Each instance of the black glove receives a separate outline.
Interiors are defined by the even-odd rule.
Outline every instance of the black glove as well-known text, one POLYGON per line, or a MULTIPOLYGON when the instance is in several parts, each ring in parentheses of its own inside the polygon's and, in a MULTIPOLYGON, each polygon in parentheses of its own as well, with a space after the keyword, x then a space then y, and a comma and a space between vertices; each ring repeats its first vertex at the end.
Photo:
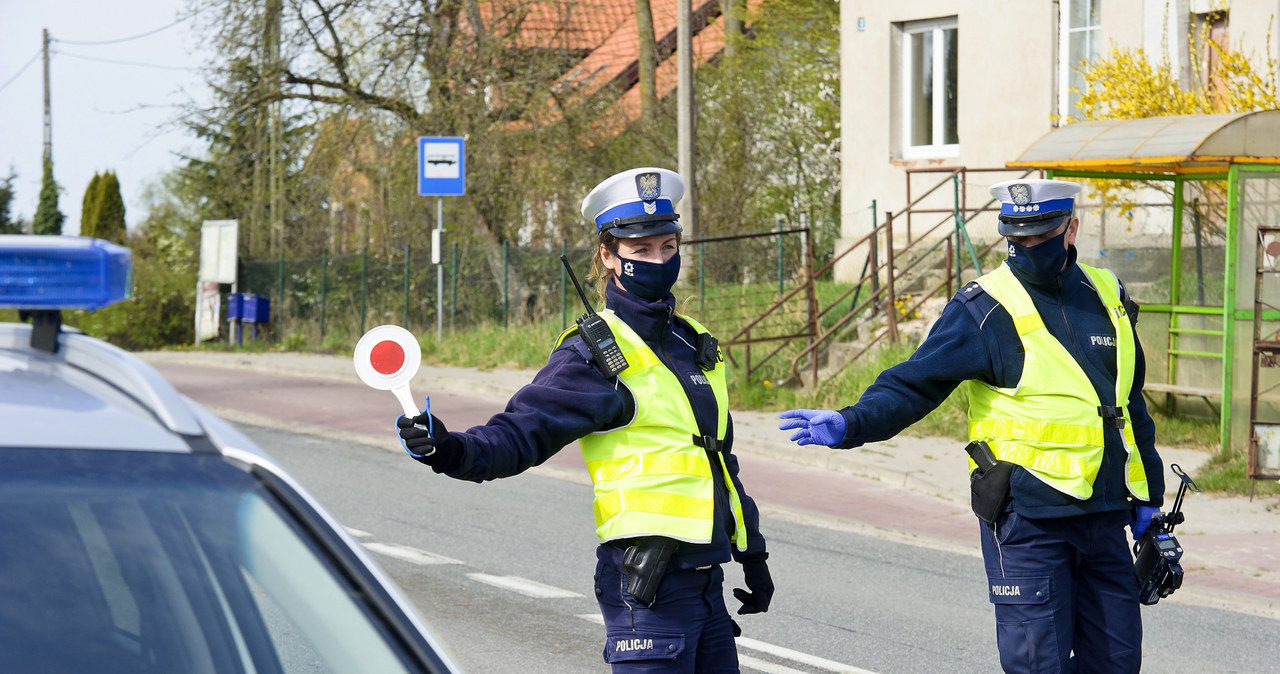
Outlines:
POLYGON ((431 467, 438 473, 445 472, 455 467, 464 452, 461 441, 451 435, 441 420, 425 412, 411 419, 401 415, 396 422, 403 448, 417 461, 431 467))
POLYGON ((737 588, 733 590, 734 597, 741 602, 742 606, 738 609, 737 614, 741 615, 767 612, 775 588, 765 560, 761 559, 742 562, 745 583, 750 591, 737 588))

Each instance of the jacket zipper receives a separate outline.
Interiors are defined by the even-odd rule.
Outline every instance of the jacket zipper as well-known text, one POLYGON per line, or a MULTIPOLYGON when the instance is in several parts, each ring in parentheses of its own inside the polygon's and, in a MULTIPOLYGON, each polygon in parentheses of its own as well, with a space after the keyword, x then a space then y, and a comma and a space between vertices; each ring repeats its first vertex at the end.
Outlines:
MULTIPOLYGON (((664 332, 658 336, 657 343, 659 358, 680 384, 697 426, 698 420, 697 411, 692 393, 683 378, 672 366, 666 352, 664 343, 665 331, 669 330, 674 332, 674 307, 668 307, 668 314, 664 332)), ((704 448, 704 453, 707 458, 713 481, 714 500, 718 511, 723 499, 723 505, 728 506, 726 512, 732 512, 732 504, 722 468, 718 459, 710 448, 704 448)), ((733 549, 733 538, 736 532, 736 522, 731 514, 729 521, 725 524, 730 540, 730 548, 733 549), (734 529, 731 533, 728 528, 734 529)), ((702 431, 700 425, 697 430, 702 431)))
POLYGON ((1066 326, 1072 355, 1076 360, 1079 367, 1083 368, 1083 354, 1080 353, 1071 322, 1065 309, 1064 296, 1064 287, 1060 273, 1056 278, 1058 293, 1058 304, 1066 326))

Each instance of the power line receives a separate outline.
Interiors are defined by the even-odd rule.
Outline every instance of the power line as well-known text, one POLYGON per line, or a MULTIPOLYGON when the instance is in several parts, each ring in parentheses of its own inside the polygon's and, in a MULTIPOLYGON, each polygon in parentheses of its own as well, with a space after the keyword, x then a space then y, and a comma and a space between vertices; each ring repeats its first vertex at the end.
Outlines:
POLYGON ((29 67, 41 56, 42 49, 37 49, 31 58, 7 81, 2 85, 0 85, 0 93, 11 84, 29 67))
POLYGON ((92 57, 59 50, 55 54, 62 56, 97 62, 140 67, 144 67, 167 70, 184 71, 192 72, 197 68, 178 66, 168 66, 134 61, 130 61, 92 57))
POLYGON ((51 41, 70 45, 87 46, 92 46, 107 45, 121 43, 143 38, 159 33, 186 21, 195 16, 195 13, 186 17, 181 18, 171 23, 156 29, 147 32, 132 36, 123 38, 101 41, 71 41, 59 39, 55 39, 51 41))

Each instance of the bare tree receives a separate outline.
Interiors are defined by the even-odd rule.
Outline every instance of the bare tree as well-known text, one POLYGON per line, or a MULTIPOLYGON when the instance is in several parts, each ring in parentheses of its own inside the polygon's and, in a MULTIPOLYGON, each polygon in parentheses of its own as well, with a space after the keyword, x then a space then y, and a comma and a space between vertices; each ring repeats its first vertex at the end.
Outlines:
POLYGON ((726 37, 725 55, 731 58, 737 55, 737 47, 735 38, 740 37, 744 34, 746 11, 746 0, 720 0, 721 6, 721 12, 724 18, 724 25, 726 37))
MULTIPOLYGON (((582 160, 603 144, 593 131, 591 101, 575 100, 573 106, 562 104, 573 92, 555 91, 552 86, 583 54, 573 43, 575 12, 591 12, 595 3, 546 0, 280 0, 279 49, 269 69, 280 85, 257 87, 255 96, 238 103, 243 107, 310 105, 316 118, 347 115, 377 119, 378 141, 388 148, 402 148, 418 136, 464 136, 467 140, 467 196, 450 207, 454 216, 468 222, 450 230, 471 237, 473 243, 495 247, 505 240, 515 240, 529 196, 572 203, 567 194, 578 194, 597 177, 590 163, 582 160), (558 107, 555 124, 529 123, 530 111, 549 106, 558 107)), ((272 52, 261 45, 271 21, 259 0, 192 0, 194 9, 200 9, 220 60, 257 59, 272 52)), ((422 200, 409 181, 389 177, 382 184, 386 200, 422 200)), ((507 275, 515 306, 529 306, 534 290, 509 269, 507 275)), ((406 236, 425 233, 427 217, 411 223, 384 223, 384 232, 406 236)), ((495 277, 503 273, 500 255, 494 255, 490 266, 495 277)), ((407 164, 386 173, 411 174, 407 164)), ((406 152, 387 152, 402 161, 406 152)), ((407 212, 404 208, 388 207, 385 212, 407 212)))
POLYGON ((651 8, 649 0, 636 0, 636 18, 639 40, 638 66, 642 121, 650 122, 658 112, 658 98, 656 90, 657 46, 651 8))

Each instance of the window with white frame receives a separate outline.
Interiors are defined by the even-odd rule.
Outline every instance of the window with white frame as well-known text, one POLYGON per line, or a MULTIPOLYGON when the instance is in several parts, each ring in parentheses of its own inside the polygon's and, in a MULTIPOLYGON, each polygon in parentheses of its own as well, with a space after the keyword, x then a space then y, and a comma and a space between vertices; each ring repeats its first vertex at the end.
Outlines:
POLYGON ((959 155, 959 145, 957 115, 958 105, 958 20, 952 17, 901 24, 902 35, 900 55, 902 97, 901 102, 902 156, 907 159, 959 155))
POLYGON ((1061 0, 1060 9, 1061 24, 1059 88, 1059 114, 1062 119, 1080 119, 1080 113, 1077 107, 1081 94, 1086 87, 1083 71, 1086 65, 1095 62, 1101 54, 1101 0, 1061 0))

